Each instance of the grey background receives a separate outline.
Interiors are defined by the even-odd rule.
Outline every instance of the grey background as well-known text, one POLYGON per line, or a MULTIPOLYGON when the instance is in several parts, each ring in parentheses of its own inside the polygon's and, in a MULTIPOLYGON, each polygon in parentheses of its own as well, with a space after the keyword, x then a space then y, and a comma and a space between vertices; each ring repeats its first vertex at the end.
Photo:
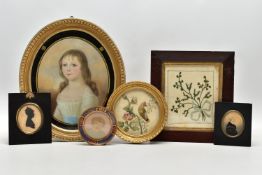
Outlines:
POLYGON ((58 174, 87 173, 104 174, 108 173, 125 174, 144 173, 157 174, 168 173, 191 174, 195 173, 210 174, 245 174, 249 173, 258 174, 260 170, 259 166, 262 158, 261 139, 262 110, 261 105, 261 79, 262 13, 262 1, 258 0, 157 0, 121 0, 77 0, 73 1, 51 0, 38 1, 34 0, 0 0, 0 57, 1 61, 0 80, 0 174, 31 174, 35 171, 39 174, 58 174), (19 92, 19 66, 24 51, 31 38, 44 26, 56 20, 69 17, 81 18, 93 22, 105 30, 117 45, 122 55, 126 70, 127 81, 137 80, 150 82, 150 50, 186 50, 235 51, 235 101, 253 103, 253 148, 215 146, 211 144, 169 143, 136 145, 123 143, 116 138, 110 147, 91 147, 81 143, 55 143, 50 145, 7 146, 8 124, 8 92, 19 92), (27 167, 30 161, 31 166, 27 167))

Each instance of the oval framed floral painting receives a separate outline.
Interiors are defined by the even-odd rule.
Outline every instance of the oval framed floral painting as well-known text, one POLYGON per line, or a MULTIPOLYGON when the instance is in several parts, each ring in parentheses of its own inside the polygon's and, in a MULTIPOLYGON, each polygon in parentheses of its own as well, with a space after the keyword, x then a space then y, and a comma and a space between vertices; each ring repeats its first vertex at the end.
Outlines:
POLYGON ((125 82, 125 76, 124 65, 120 54, 116 46, 108 35, 100 28, 94 24, 80 19, 70 18, 53 22, 42 29, 36 34, 27 47, 24 53, 20 69, 20 90, 23 92, 33 91, 31 92, 51 92, 52 132, 54 138, 67 141, 77 141, 82 140, 78 130, 78 121, 81 114, 87 109, 98 106, 105 106, 109 97, 116 88, 125 82))
POLYGON ((155 137, 161 132, 164 127, 165 123, 167 119, 167 105, 164 98, 160 92, 156 88, 149 84, 141 82, 131 82, 126 84, 125 84, 116 89, 109 99, 107 107, 114 112, 117 122, 117 128, 116 135, 121 138, 129 142, 135 143, 139 143, 149 141, 155 137))

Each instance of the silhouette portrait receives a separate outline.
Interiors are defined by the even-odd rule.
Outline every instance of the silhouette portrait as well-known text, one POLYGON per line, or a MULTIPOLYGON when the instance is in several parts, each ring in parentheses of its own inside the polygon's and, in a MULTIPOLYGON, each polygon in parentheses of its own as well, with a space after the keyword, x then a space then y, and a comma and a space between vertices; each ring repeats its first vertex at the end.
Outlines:
POLYGON ((26 127, 30 127, 34 129, 35 127, 35 125, 32 119, 34 118, 34 110, 28 107, 27 107, 25 111, 26 115, 27 115, 26 126, 26 127))
POLYGON ((230 135, 231 136, 236 136, 238 133, 236 129, 236 125, 232 124, 234 123, 228 122, 227 126, 226 127, 226 133, 230 135))
POLYGON ((223 133, 227 136, 230 137, 239 137, 242 133, 244 130, 245 126, 245 122, 243 117, 241 113, 237 111, 233 110, 229 110, 231 111, 226 112, 223 117, 221 121, 221 125, 223 133))

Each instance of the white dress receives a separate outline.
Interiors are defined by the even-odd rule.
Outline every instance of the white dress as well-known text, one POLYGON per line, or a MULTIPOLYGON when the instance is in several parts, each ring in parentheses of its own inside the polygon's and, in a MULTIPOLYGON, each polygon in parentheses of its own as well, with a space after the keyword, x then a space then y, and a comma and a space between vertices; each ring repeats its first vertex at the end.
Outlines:
POLYGON ((65 100, 61 98, 61 93, 58 94, 57 99, 57 105, 54 114, 54 118, 63 123, 71 125, 74 125, 78 123, 78 120, 81 114, 86 110, 92 107, 98 106, 99 100, 98 102, 98 98, 93 92, 90 88, 91 87, 86 86, 82 95, 81 98, 72 100, 65 100))

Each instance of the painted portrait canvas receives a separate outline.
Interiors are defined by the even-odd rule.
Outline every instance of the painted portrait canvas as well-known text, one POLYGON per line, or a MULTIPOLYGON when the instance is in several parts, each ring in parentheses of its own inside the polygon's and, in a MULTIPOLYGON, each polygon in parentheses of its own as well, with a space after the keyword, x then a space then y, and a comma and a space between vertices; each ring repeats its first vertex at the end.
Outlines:
POLYGON ((123 62, 119 51, 114 43, 111 39, 101 28, 90 22, 80 19, 73 18, 62 19, 49 24, 43 28, 32 38, 25 51, 21 62, 20 69, 19 83, 21 92, 51 92, 52 134, 54 139, 69 141, 81 141, 82 139, 78 130, 78 121, 81 114, 87 109, 98 106, 105 106, 111 94, 117 87, 125 82, 125 71, 123 62))
POLYGON ((113 124, 109 117, 108 117, 106 113, 102 112, 98 112, 94 113, 91 113, 87 119, 85 119, 83 127, 86 134, 93 139, 98 140, 100 140, 109 136, 112 132, 113 124))
POLYGON ((91 43, 75 37, 69 37, 71 38, 66 38, 55 43, 47 50, 43 56, 38 70, 37 87, 40 92, 51 92, 52 96, 52 113, 54 119, 66 125, 76 125, 82 112, 89 108, 104 104, 109 91, 109 73, 104 59, 97 49, 91 43))

